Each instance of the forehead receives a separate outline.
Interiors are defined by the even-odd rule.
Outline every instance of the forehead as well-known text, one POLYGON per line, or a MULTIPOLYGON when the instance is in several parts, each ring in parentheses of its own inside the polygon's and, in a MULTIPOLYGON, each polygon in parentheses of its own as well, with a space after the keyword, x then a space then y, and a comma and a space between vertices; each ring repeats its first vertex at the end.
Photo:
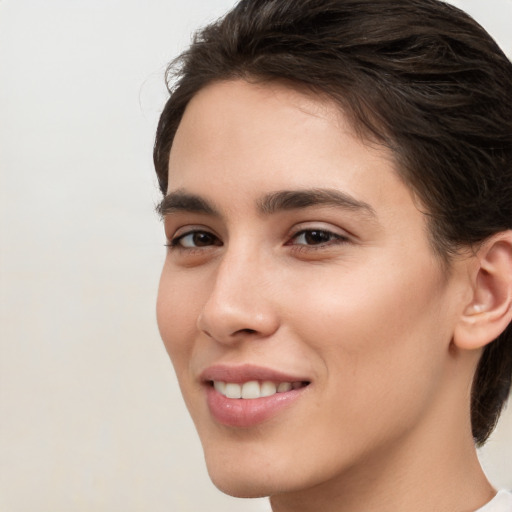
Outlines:
POLYGON ((169 190, 183 187, 180 181, 192 173, 200 172, 205 180, 212 178, 223 181, 242 178, 259 183, 281 180, 278 188, 288 188, 295 181, 310 181, 309 186, 327 185, 342 174, 347 178, 358 173, 365 166, 373 165, 377 171, 385 168, 395 172, 395 162, 392 153, 384 147, 361 140, 338 105, 332 99, 277 82, 253 84, 242 80, 216 82, 202 89, 189 103, 175 136, 169 159, 169 190))

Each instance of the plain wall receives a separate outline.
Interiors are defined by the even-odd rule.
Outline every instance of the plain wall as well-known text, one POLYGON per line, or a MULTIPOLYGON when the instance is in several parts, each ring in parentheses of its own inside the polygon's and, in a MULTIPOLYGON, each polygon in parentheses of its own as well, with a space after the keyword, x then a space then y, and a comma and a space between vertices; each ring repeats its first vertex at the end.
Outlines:
MULTIPOLYGON (((235 2, 227 0, 0 0, 0 485, 0 508, 2 512, 268 511, 265 500, 239 500, 222 495, 208 480, 197 436, 183 404, 171 366, 157 332, 154 305, 159 275, 165 252, 163 232, 153 208, 159 198, 151 160, 154 129, 166 96, 163 78, 166 63, 188 44, 192 30, 225 12, 235 2)), ((509 409, 481 456, 491 480, 499 487, 512 488, 512 415, 509 409)), ((512 0, 460 0, 454 3, 472 13, 512 56, 512 0)))

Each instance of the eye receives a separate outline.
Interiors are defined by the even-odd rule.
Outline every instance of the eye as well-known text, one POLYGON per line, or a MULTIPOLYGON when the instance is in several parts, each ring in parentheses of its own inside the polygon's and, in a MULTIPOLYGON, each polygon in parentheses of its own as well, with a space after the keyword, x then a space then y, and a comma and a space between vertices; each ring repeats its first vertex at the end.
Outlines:
POLYGON ((348 241, 348 238, 330 231, 319 229, 306 229, 308 230, 303 230, 294 235, 289 244, 293 245, 312 246, 330 245, 334 243, 340 243, 348 241))
POLYGON ((221 246, 222 244, 220 240, 212 233, 205 231, 198 231, 200 230, 186 233, 178 236, 172 239, 169 245, 173 248, 192 249, 213 246, 221 246))

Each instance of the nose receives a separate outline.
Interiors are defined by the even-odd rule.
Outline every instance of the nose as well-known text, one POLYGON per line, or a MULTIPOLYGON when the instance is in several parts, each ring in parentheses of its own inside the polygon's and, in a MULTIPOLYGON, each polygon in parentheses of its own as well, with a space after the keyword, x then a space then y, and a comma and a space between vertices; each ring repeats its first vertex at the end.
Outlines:
POLYGON ((271 298, 273 285, 268 266, 260 259, 242 251, 232 251, 231 255, 226 253, 214 271, 210 292, 198 318, 197 325, 199 330, 220 343, 231 344, 248 338, 255 339, 262 339, 270 336, 279 328, 279 316, 271 298))

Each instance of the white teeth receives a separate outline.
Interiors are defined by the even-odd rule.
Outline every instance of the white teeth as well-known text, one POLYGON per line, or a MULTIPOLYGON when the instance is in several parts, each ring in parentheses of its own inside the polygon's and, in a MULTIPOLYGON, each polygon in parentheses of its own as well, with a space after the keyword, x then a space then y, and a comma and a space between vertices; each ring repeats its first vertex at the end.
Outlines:
POLYGON ((270 396, 276 393, 277 391, 276 384, 272 382, 268 381, 264 381, 261 385, 260 390, 260 396, 263 397, 270 396))
POLYGON ((252 399, 259 398, 260 396, 260 386, 258 382, 256 381, 250 381, 245 383, 244 383, 242 387, 241 397, 245 399, 252 399))
POLYGON ((214 388, 220 393, 224 395, 225 395, 225 393, 226 383, 221 381, 214 381, 214 388))
POLYGON ((236 399, 241 398, 242 394, 242 388, 240 384, 234 383, 226 383, 225 386, 225 395, 226 397, 236 399))
POLYGON ((305 385, 301 382, 283 382, 277 383, 270 381, 264 381, 261 383, 257 381, 249 381, 242 384, 219 381, 214 381, 213 385, 216 391, 230 399, 254 399, 271 396, 277 393, 281 393, 299 389, 305 385))

